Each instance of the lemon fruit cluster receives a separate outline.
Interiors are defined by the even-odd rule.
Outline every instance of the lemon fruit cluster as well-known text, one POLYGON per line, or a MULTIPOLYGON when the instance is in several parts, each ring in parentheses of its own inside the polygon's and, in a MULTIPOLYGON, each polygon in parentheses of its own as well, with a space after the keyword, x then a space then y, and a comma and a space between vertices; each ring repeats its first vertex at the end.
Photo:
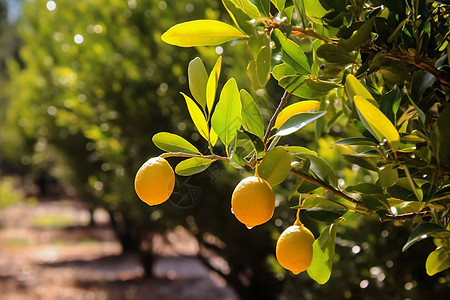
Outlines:
POLYGON ((252 176, 246 178, 239 182, 232 195, 231 205, 233 213, 238 220, 249 228, 262 224, 271 219, 275 208, 275 195, 269 183, 263 179, 257 176, 252 176))
POLYGON ((297 219, 294 224, 283 231, 277 241, 276 248, 276 257, 280 265, 296 274, 305 271, 311 264, 313 252, 313 244, 315 240, 314 236, 308 228, 301 223, 297 215, 297 219))
POLYGON ((135 180, 135 190, 139 198, 146 203, 151 206, 160 204, 169 199, 173 191, 175 183, 175 175, 173 170, 169 163, 164 158, 158 157, 154 157, 149 159, 141 166, 136 175, 135 180))

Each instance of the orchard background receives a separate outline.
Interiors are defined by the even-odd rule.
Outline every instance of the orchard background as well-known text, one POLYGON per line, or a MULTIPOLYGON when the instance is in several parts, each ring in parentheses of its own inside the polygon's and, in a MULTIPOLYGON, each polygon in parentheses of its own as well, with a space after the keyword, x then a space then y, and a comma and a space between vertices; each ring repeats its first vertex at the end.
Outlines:
POLYGON ((448 104, 449 66, 449 4, 444 1, 341 1, 325 0, 303 1, 232 1, 137 1, 48 1, 34 0, 21 3, 1 1, 0 104, 0 208, 57 191, 58 197, 80 199, 89 210, 105 208, 123 253, 137 253, 148 278, 154 275, 154 239, 181 225, 193 235, 201 250, 195 257, 226 280, 242 299, 350 298, 359 299, 444 299, 449 290, 449 239, 450 109, 448 104), (316 271, 294 275, 277 265, 274 246, 280 233, 292 223, 301 198, 301 220, 317 238, 322 235, 321 260, 315 265, 316 271), (277 201, 274 215, 269 222, 249 230, 232 215, 229 202, 234 188, 242 178, 253 175, 256 165, 275 190, 277 201), (138 199, 133 188, 134 175, 144 160, 163 154, 177 172, 174 194, 163 205, 150 207, 138 199), (304 101, 318 101, 317 109, 297 114, 275 128, 276 114, 286 106, 304 101), (217 74, 214 102, 202 101, 193 87, 203 86, 211 71, 217 74), (236 90, 225 84, 232 78, 244 90, 227 103, 220 95, 223 88, 235 96, 236 90), (243 103, 234 118, 220 118, 223 107, 243 103), (187 101, 205 117, 206 127, 200 124, 192 106, 188 110, 187 101), (217 268, 209 253, 226 262, 226 268, 217 268), (178 166, 186 157, 211 155, 178 166), (203 24, 183 23, 199 19, 221 21, 203 24), (183 151, 186 139, 196 149, 194 153, 183 151), (211 142, 211 127, 218 136, 218 143, 211 142), (200 59, 206 68, 198 71, 200 59), (224 122, 213 122, 215 114, 224 122), (322 234, 332 227, 329 237, 322 234))

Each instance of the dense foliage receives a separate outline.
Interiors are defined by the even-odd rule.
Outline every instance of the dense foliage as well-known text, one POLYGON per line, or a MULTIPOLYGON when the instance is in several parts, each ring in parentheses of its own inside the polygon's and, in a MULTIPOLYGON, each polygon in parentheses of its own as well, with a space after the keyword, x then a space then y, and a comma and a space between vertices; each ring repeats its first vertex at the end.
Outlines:
POLYGON ((434 238, 436 246, 426 260, 427 274, 433 275, 450 267, 449 223, 450 171, 450 107, 448 103, 449 65, 447 37, 450 6, 432 1, 312 1, 242 1, 224 0, 223 3, 234 22, 234 26, 214 20, 198 20, 177 24, 166 31, 162 37, 165 42, 183 47, 218 45, 235 39, 247 44, 249 56, 247 71, 255 88, 263 88, 271 75, 285 91, 268 125, 264 126, 258 107, 247 90, 239 89, 233 77, 224 85, 216 104, 217 79, 220 73, 220 58, 208 77, 201 60, 196 57, 189 65, 189 85, 193 99, 183 93, 194 124, 209 146, 209 154, 202 153, 181 137, 167 133, 159 133, 152 138, 155 145, 167 152, 162 157, 189 157, 175 167, 175 172, 184 176, 204 171, 212 161, 227 161, 238 168, 256 168, 258 175, 274 186, 284 181, 290 173, 299 178, 291 190, 290 197, 300 194, 299 206, 294 206, 313 218, 329 224, 315 242, 313 260, 308 272, 313 279, 322 284, 329 280, 335 249, 336 227, 342 222, 348 222, 358 217, 378 215, 381 222, 411 220, 415 226, 402 250, 406 250, 415 243, 428 237, 434 238), (296 132, 311 122, 315 122, 316 138, 325 135, 335 136, 335 146, 341 149, 343 157, 356 166, 376 173, 374 183, 362 180, 350 186, 339 179, 332 167, 313 150, 297 145, 276 146, 281 139, 296 132), (217 155, 215 148, 218 139, 224 145, 226 156, 217 155), (334 125, 343 122, 347 126, 334 131, 334 125), (295 103, 284 108, 288 100, 295 103))

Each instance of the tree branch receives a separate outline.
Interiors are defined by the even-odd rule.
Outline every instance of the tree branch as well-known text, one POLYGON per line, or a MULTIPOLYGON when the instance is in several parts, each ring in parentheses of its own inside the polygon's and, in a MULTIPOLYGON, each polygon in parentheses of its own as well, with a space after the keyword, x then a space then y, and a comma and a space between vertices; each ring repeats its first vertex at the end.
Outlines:
POLYGON ((290 172, 290 173, 307 181, 318 186, 319 186, 335 195, 355 204, 361 207, 366 208, 367 208, 365 204, 362 202, 351 197, 323 182, 314 178, 310 177, 310 176, 292 168, 291 167, 290 172))
POLYGON ((412 219, 418 216, 424 217, 429 216, 431 215, 431 211, 420 211, 422 212, 413 213, 409 213, 398 215, 387 215, 383 218, 380 218, 380 222, 397 221, 404 221, 412 219))

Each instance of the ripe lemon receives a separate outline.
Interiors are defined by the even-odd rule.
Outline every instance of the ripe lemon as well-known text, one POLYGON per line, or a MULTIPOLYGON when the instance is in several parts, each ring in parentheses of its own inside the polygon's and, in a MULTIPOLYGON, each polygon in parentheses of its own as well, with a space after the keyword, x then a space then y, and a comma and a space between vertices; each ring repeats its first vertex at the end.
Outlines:
POLYGON ((233 213, 238 220, 249 228, 262 224, 270 220, 273 214, 275 206, 275 195, 270 185, 265 180, 256 176, 252 176, 244 179, 237 185, 232 195, 231 205, 233 213))
POLYGON ((165 158, 157 157, 153 157, 148 160, 141 166, 136 175, 135 180, 135 190, 140 199, 150 205, 157 205, 162 203, 170 197, 174 188, 175 180, 175 176, 172 168, 165 158))
POLYGON ((305 271, 310 266, 312 258, 313 250, 312 246, 315 240, 314 236, 308 228, 298 221, 291 226, 284 230, 278 239, 276 246, 276 257, 280 265, 296 274, 305 271))

